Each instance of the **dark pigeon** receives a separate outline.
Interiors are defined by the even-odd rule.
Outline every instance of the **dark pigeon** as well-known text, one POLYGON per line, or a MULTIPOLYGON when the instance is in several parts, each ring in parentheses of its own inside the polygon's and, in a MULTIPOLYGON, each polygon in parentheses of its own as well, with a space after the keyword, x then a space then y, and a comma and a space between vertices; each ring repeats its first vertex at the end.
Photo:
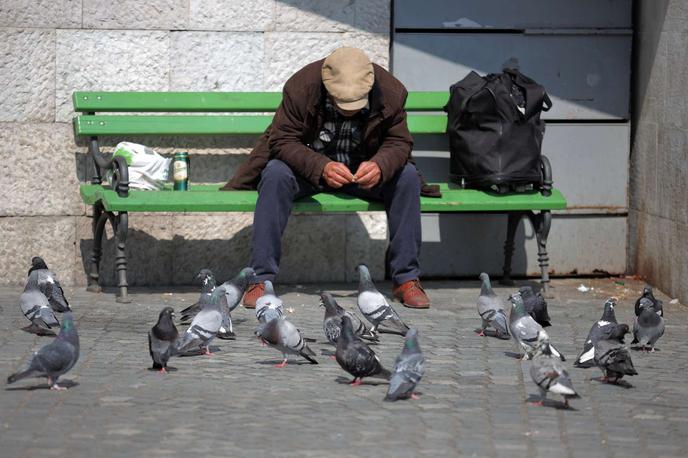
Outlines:
POLYGON ((307 341, 296 326, 284 317, 278 317, 260 325, 255 332, 262 342, 272 347, 277 349, 282 353, 283 361, 275 366, 281 368, 286 367, 288 360, 288 354, 293 354, 298 355, 306 359, 312 364, 319 364, 315 358, 316 354, 307 346, 307 341))
POLYGON ((31 261, 32 265, 28 272, 28 281, 25 289, 38 289, 45 295, 49 302, 52 309, 57 312, 62 313, 71 310, 70 305, 64 295, 64 292, 55 273, 49 270, 44 260, 40 257, 35 257, 31 261))
POLYGON ((630 354, 627 348, 617 340, 607 339, 597 341, 595 345, 595 352, 594 363, 602 370, 603 374, 602 381, 609 383, 617 383, 626 375, 632 376, 638 374, 633 365, 630 354))
POLYGON ((636 301, 635 306, 635 315, 639 316, 643 308, 651 305, 656 313, 663 317, 663 302, 660 300, 655 298, 653 294, 653 289, 649 286, 644 286, 642 294, 636 301))
POLYGON ((531 286, 524 286, 519 289, 523 300, 526 312, 539 324, 544 328, 551 326, 551 320, 548 313, 547 303, 541 292, 535 292, 531 286))
POLYGON ((617 302, 617 298, 610 298, 605 302, 602 316, 591 328, 584 344, 583 349, 574 364, 575 367, 582 368, 589 368, 595 366, 595 346, 598 341, 608 339, 613 339, 623 344, 625 334, 629 332, 629 326, 625 324, 618 324, 615 315, 614 308, 617 302))
POLYGON ((340 307, 330 292, 322 292, 321 297, 320 306, 324 306, 325 310, 323 324, 323 328, 325 335, 329 342, 336 344, 338 339, 341 334, 341 318, 347 316, 351 320, 354 333, 361 338, 375 342, 379 341, 378 337, 353 313, 340 307))
POLYGON ((395 366, 390 379, 390 384, 384 401, 393 401, 410 398, 417 399, 417 395, 414 392, 424 373, 425 367, 424 368, 425 359, 422 353, 418 341, 416 328, 411 328, 405 337, 404 346, 401 353, 397 358, 395 362, 395 366))
POLYGON ((641 304, 641 311, 640 315, 636 317, 633 330, 634 338, 631 345, 636 344, 638 349, 654 352, 654 348, 657 341, 664 333, 665 329, 664 319, 658 313, 652 305, 646 304, 641 304))
POLYGON ((381 377, 389 380, 391 373, 382 366, 379 359, 371 348, 364 342, 354 334, 352 323, 349 317, 343 316, 341 326, 341 334, 337 342, 335 357, 337 362, 343 369, 354 377, 351 383, 352 386, 361 385, 363 377, 381 377))
POLYGON ((174 310, 170 307, 165 307, 160 313, 156 325, 152 327, 148 334, 149 352, 153 362, 152 368, 163 373, 167 373, 167 363, 174 350, 176 342, 178 338, 178 331, 173 322, 174 310))
POLYGON ((362 264, 356 267, 359 274, 359 286, 357 302, 359 309, 363 315, 373 326, 371 332, 389 333, 404 336, 409 328, 401 319, 397 313, 387 301, 385 297, 377 290, 372 280, 369 270, 365 265, 362 264))
POLYGON ((492 327, 495 331, 497 337, 503 339, 509 339, 510 335, 508 329, 506 313, 504 310, 504 304, 501 298, 495 294, 492 288, 488 274, 483 272, 479 277, 482 281, 480 294, 477 301, 477 306, 478 312, 481 318, 481 327, 480 336, 486 336, 485 331, 488 327, 492 327))
POLYGON ((512 304, 512 308, 510 314, 510 330, 513 337, 525 352, 524 359, 531 359, 537 349, 538 341, 539 336, 547 341, 550 346, 549 353, 565 361, 565 356, 549 343, 549 337, 542 327, 529 315, 526 313, 520 293, 515 293, 510 298, 512 304))
POLYGON ((51 390, 65 390, 66 388, 58 385, 58 379, 72 368, 78 360, 79 354, 79 337, 73 319, 72 312, 65 312, 59 334, 51 343, 43 347, 33 355, 26 370, 10 375, 6 382, 10 384, 22 379, 32 377, 46 377, 51 390))
POLYGON ((553 355, 551 351, 552 347, 548 337, 544 330, 540 330, 536 339, 535 345, 536 349, 530 371, 531 378, 538 387, 540 396, 540 400, 533 404, 543 406, 548 392, 561 395, 564 399, 564 406, 568 408, 570 399, 579 397, 572 384, 571 378, 565 366, 557 356, 553 355))

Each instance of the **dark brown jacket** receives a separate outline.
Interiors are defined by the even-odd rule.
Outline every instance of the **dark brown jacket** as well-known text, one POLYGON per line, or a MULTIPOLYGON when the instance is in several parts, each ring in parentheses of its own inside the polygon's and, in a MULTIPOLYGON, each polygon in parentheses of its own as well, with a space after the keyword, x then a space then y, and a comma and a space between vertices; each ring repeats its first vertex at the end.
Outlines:
MULTIPOLYGON (((320 132, 324 121, 324 101, 327 93, 322 82, 321 71, 323 59, 307 65, 293 75, 284 85, 282 102, 275 114, 271 125, 259 139, 248 160, 243 163, 229 182, 221 189, 255 189, 259 180, 261 172, 268 160, 275 158, 284 161, 297 173, 316 185, 320 182, 324 166, 331 161, 327 156, 316 152, 309 147, 320 132)), ((362 143, 366 158, 378 164, 382 173, 382 182, 389 180, 406 164, 412 150, 413 140, 408 129, 404 105, 408 94, 403 84, 380 66, 374 64, 375 81, 369 96, 370 114, 365 127, 362 143)))

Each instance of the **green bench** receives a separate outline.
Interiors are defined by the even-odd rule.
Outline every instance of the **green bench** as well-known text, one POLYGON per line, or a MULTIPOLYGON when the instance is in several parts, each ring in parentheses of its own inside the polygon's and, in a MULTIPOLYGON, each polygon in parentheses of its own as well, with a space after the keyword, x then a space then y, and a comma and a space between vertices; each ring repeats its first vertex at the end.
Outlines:
MULTIPOLYGON (((105 224, 110 221, 116 238, 115 265, 119 287, 118 301, 127 302, 127 262, 125 250, 129 212, 249 212, 254 210, 257 197, 256 191, 219 191, 220 184, 191 185, 191 191, 175 192, 169 187, 161 191, 129 190, 127 165, 123 158, 104 154, 100 151, 99 138, 106 136, 214 135, 261 135, 272 121, 272 114, 281 102, 281 93, 162 92, 74 92, 73 97, 74 108, 78 115, 73 119, 75 137, 88 139, 89 151, 95 166, 95 173, 91 183, 79 186, 83 202, 93 207, 93 244, 88 275, 88 291, 99 291, 99 267, 102 254, 102 241, 105 224), (110 169, 115 173, 112 187, 103 182, 102 172, 110 169)), ((447 183, 440 183, 442 198, 421 198, 421 211, 430 213, 459 212, 492 212, 508 214, 507 234, 504 251, 503 283, 509 284, 516 229, 524 215, 532 222, 536 235, 542 284, 545 290, 549 281, 548 268, 547 239, 551 224, 551 210, 566 208, 566 201, 560 191, 553 189, 549 163, 543 155, 541 190, 523 194, 497 195, 481 191, 462 189, 447 183)), ((448 98, 447 92, 410 92, 406 105, 409 128, 413 135, 444 134, 446 126, 446 115, 440 113, 448 98)), ((383 205, 336 193, 316 195, 296 201, 293 212, 350 212, 383 210, 383 205)))

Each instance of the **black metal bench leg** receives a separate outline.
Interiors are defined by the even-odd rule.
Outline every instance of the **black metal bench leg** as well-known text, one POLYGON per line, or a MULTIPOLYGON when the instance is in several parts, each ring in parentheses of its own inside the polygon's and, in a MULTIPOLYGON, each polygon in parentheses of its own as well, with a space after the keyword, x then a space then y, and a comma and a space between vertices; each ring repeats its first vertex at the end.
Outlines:
POLYGON ((128 231, 128 212, 120 212, 113 218, 113 229, 115 233, 116 249, 115 262, 115 266, 117 274, 119 293, 115 301, 122 303, 129 303, 128 293, 127 272, 127 262, 125 250, 128 231))
POLYGON ((87 278, 87 291, 99 293, 102 289, 99 284, 99 269, 102 256, 102 242, 105 224, 108 220, 108 215, 99 203, 93 206, 93 220, 92 224, 93 238, 93 245, 89 262, 89 272, 87 278))
POLYGON ((529 218, 533 226, 535 232, 538 248, 538 261, 541 271, 541 280, 543 292, 547 292, 549 282, 550 282, 548 270, 549 260, 547 249, 547 239, 551 226, 552 216, 550 211, 545 210, 537 214, 533 212, 529 213, 529 218))
POLYGON ((515 282, 511 279, 512 265, 512 260, 515 247, 515 236, 519 223, 523 216, 523 213, 517 212, 508 212, 507 233, 506 240, 504 246, 504 256, 503 275, 499 283, 508 286, 513 286, 515 282))

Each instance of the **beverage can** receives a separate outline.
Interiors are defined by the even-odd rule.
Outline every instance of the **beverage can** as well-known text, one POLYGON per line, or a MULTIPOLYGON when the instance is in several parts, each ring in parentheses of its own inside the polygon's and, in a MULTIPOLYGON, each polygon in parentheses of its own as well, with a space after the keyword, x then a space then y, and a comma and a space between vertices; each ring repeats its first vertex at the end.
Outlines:
POLYGON ((186 191, 189 187, 188 179, 189 175, 190 163, 188 152, 179 152, 174 154, 173 167, 173 178, 174 184, 173 189, 177 191, 186 191))

